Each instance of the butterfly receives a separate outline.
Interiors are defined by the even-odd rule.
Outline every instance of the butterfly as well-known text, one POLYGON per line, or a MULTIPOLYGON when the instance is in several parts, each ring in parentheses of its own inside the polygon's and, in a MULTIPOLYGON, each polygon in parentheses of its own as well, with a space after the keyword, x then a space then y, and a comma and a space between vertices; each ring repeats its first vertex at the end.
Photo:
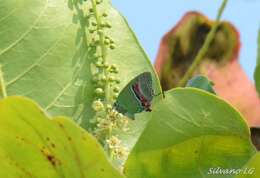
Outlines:
POLYGON ((150 72, 144 72, 137 76, 128 83, 119 94, 119 95, 114 105, 114 108, 119 112, 132 119, 134 119, 136 113, 140 113, 144 111, 148 112, 152 111, 151 107, 151 103, 155 95, 154 94, 152 76, 150 72))

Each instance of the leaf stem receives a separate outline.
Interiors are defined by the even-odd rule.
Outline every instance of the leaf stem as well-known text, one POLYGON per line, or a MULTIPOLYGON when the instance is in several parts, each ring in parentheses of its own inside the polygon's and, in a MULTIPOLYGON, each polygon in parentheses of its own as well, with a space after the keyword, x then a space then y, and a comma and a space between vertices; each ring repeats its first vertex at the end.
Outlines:
POLYGON ((6 98, 7 96, 6 87, 4 79, 3 70, 2 72, 2 67, 0 64, 0 81, 1 91, 3 98, 6 98))
POLYGON ((259 28, 258 35, 258 49, 257 60, 257 64, 260 65, 260 30, 259 28))
POLYGON ((217 17, 215 22, 212 28, 207 36, 207 37, 203 45, 199 51, 192 64, 189 68, 188 70, 183 77, 179 82, 177 86, 179 87, 183 87, 191 77, 199 64, 200 64, 203 58, 206 54, 210 45, 214 38, 218 27, 220 23, 220 19, 227 4, 228 0, 223 0, 221 7, 219 8, 217 17))

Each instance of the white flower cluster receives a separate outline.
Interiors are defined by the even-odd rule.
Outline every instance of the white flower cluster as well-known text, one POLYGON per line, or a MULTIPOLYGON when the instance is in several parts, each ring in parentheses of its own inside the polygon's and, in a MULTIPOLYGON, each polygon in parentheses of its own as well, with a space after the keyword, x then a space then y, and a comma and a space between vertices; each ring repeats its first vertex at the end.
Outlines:
POLYGON ((100 142, 112 157, 120 160, 124 159, 127 155, 127 149, 122 144, 118 137, 115 136, 116 131, 120 130, 123 131, 128 131, 128 118, 114 110, 112 106, 118 96, 119 90, 118 85, 120 82, 120 80, 114 76, 119 72, 117 65, 113 64, 109 64, 107 61, 107 56, 108 50, 114 50, 116 47, 115 43, 113 39, 107 35, 107 31, 112 27, 106 18, 108 14, 99 12, 100 7, 98 6, 102 4, 102 0, 90 0, 92 6, 89 10, 90 14, 92 14, 92 18, 90 20, 89 34, 92 40, 90 46, 92 46, 94 51, 92 55, 93 61, 94 70, 93 75, 94 95, 94 100, 92 104, 92 109, 94 110, 95 114, 94 118, 90 121, 90 124, 94 125, 93 133, 100 142))
POLYGON ((121 160, 126 158, 128 154, 128 152, 126 148, 126 147, 123 146, 120 139, 119 139, 115 136, 114 136, 110 137, 110 138, 106 140, 106 142, 108 146, 111 151, 111 154, 116 156, 116 158, 121 160))

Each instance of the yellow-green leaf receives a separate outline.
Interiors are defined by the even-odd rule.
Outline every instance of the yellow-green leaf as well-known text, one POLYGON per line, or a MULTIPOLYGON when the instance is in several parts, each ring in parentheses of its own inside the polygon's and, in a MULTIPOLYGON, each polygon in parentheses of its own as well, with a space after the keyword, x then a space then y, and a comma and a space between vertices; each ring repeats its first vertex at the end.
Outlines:
POLYGON ((259 178, 260 176, 260 153, 256 153, 258 154, 255 154, 241 170, 240 176, 239 174, 236 178, 259 178))
POLYGON ((3 178, 109 178, 122 177, 118 171, 110 165, 101 147, 94 138, 85 131, 68 119, 62 117, 50 118, 46 116, 42 109, 30 100, 19 97, 10 97, 0 101, 0 177, 3 178))

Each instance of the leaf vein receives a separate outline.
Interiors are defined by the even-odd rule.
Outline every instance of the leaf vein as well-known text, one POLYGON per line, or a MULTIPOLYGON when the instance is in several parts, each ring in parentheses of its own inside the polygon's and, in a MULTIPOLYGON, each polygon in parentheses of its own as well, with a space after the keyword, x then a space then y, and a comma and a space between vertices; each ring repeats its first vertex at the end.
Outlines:
POLYGON ((18 9, 16 8, 15 8, 8 13, 8 14, 1 18, 0 17, 0 22, 4 21, 6 19, 13 14, 14 14, 14 12, 18 9))
POLYGON ((55 104, 58 100, 65 92, 72 84, 72 82, 68 82, 70 83, 66 83, 68 84, 64 86, 64 87, 58 94, 51 102, 47 107, 45 107, 46 112, 47 111, 54 105, 55 105, 55 104))
POLYGON ((53 44, 55 45, 50 46, 47 50, 42 56, 38 58, 38 60, 34 63, 21 73, 19 74, 8 82, 6 83, 6 87, 10 86, 11 85, 21 78, 25 75, 30 71, 36 67, 51 51, 56 48, 58 44, 60 41, 60 39, 59 39, 53 44))
POLYGON ((48 6, 48 0, 46 0, 46 3, 43 9, 40 14, 32 24, 27 31, 26 31, 15 41, 7 47, 1 51, 0 52, 0 56, 7 52, 8 51, 18 44, 32 31, 34 27, 38 22, 41 18, 45 12, 48 6))

